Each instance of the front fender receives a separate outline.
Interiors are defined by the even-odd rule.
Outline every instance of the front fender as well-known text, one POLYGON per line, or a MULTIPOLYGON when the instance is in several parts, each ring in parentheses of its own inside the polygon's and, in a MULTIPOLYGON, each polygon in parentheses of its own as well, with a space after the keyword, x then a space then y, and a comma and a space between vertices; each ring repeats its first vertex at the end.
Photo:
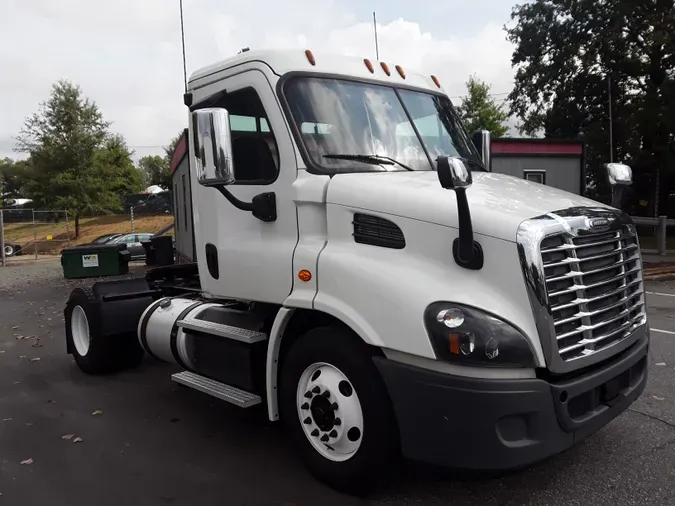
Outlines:
POLYGON ((452 242, 458 235, 456 229, 412 219, 372 212, 367 213, 385 218, 396 223, 405 234, 406 248, 398 250, 356 243, 353 239, 352 218, 354 213, 363 211, 335 205, 328 205, 328 242, 318 260, 318 291, 314 301, 314 308, 334 316, 348 325, 368 344, 429 358, 435 355, 423 324, 423 312, 429 304, 436 301, 450 301, 469 305, 497 315, 521 330, 530 341, 535 352, 535 362, 539 367, 545 364, 524 281, 515 243, 486 236, 475 235, 485 254, 484 267, 478 271, 461 268, 452 259, 452 242))

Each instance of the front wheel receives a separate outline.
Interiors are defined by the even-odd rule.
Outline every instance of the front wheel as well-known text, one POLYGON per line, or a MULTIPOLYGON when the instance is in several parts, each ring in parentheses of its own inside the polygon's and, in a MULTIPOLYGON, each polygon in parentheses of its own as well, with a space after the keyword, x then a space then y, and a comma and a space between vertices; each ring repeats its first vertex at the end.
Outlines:
POLYGON ((14 246, 7 244, 4 247, 5 257, 10 257, 14 255, 15 251, 14 246))
POLYGON ((305 465, 315 477, 337 490, 356 495, 365 494, 393 475, 399 459, 398 433, 391 403, 385 386, 372 360, 375 351, 345 329, 334 327, 324 327, 311 330, 293 345, 282 366, 281 390, 282 415, 305 465))

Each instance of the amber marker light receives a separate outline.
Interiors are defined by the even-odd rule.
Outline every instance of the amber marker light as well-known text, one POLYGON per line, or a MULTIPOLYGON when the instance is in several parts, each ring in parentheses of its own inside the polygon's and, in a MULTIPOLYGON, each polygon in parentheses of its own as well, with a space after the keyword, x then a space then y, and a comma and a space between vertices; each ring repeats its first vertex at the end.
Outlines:
POLYGON ((308 270, 304 269, 299 271, 298 276, 299 279, 304 282, 308 282, 311 280, 312 276, 311 272, 308 270))
POLYGON ((386 74, 388 76, 392 75, 389 67, 385 62, 382 62, 380 63, 381 67, 386 74))
POLYGON ((305 49, 305 54, 309 62, 313 67, 315 64, 315 59, 313 54, 308 48, 306 51, 305 49))
POLYGON ((365 65, 371 73, 374 73, 374 68, 372 63, 369 59, 365 59, 363 60, 365 65))

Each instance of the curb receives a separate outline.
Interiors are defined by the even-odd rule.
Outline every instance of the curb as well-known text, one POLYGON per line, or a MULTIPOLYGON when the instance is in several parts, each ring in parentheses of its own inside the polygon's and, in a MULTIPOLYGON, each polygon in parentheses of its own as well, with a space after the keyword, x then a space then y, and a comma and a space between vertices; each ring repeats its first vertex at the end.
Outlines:
POLYGON ((672 273, 662 273, 649 275, 645 275, 643 279, 646 281, 666 281, 675 280, 675 272, 670 272, 672 273))

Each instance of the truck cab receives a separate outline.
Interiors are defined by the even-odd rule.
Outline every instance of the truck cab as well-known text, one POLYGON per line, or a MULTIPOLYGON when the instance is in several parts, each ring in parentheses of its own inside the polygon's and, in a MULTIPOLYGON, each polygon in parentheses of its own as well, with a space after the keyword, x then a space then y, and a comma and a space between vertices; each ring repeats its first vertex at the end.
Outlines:
MULTIPOLYGON (((89 290, 75 289, 65 310, 68 349, 85 372, 139 365, 143 354, 180 365, 185 371, 171 376, 175 381, 243 407, 263 404, 270 421, 283 420, 310 473, 337 489, 360 494, 388 476, 400 457, 458 468, 501 470, 522 467, 562 451, 619 416, 642 392, 646 382, 649 339, 638 237, 631 219, 617 208, 547 186, 489 171, 489 134, 468 135, 438 78, 379 61, 307 51, 248 51, 192 74, 184 100, 188 110, 180 200, 174 190, 177 245, 189 231, 193 263, 158 268, 128 285, 98 283, 89 290), (97 315, 102 325, 88 323, 97 315)), ((631 177, 628 166, 610 163, 606 169, 618 196, 631 177)))

